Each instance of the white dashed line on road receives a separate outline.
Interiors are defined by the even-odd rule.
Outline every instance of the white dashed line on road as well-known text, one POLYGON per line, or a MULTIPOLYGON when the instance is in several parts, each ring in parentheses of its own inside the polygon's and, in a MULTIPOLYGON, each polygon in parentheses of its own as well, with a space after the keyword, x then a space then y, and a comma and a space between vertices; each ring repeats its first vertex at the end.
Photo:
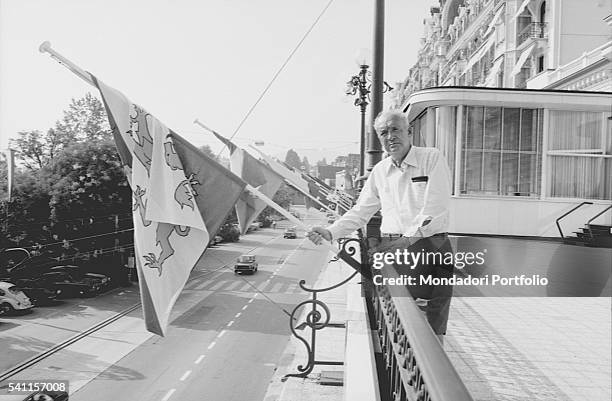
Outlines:
POLYGON ((197 358, 199 359, 196 359, 195 364, 199 364, 205 357, 205 355, 201 355, 197 358))
POLYGON ((171 391, 170 389, 162 399, 161 401, 167 401, 172 395, 176 390, 177 389, 171 389, 171 391))
POLYGON ((187 378, 192 372, 193 371, 190 370, 186 371, 180 379, 180 381, 185 381, 187 378))
POLYGON ((228 322, 227 327, 231 327, 233 325, 234 321, 233 319, 232 321, 228 322))
POLYGON ((248 302, 249 304, 253 302, 254 300, 252 297, 248 302))
POLYGON ((208 346, 208 350, 212 349, 215 345, 216 343, 216 341, 214 341, 208 346))
POLYGON ((236 318, 240 317, 241 313, 242 312, 238 312, 235 316, 235 318, 236 318))
POLYGON ((219 338, 223 336, 226 332, 225 328, 224 330, 223 330, 219 333, 217 337, 219 338))
POLYGON ((248 305, 244 305, 246 306, 243 306, 242 310, 243 310, 247 309, 248 305))

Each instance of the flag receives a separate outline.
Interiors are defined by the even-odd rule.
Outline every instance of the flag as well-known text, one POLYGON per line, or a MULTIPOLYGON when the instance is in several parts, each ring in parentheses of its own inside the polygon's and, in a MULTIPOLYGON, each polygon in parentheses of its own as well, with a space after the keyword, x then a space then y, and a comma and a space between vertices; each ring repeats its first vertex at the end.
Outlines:
POLYGON ((298 173, 286 167, 271 157, 260 151, 256 149, 260 154, 263 158, 268 167, 284 178, 290 184, 303 193, 308 193, 309 189, 308 186, 308 182, 298 173))
POLYGON ((94 79, 103 98, 119 154, 127 172, 133 195, 133 212, 135 253, 144 318, 147 330, 162 336, 166 333, 171 310, 187 280, 190 272, 208 245, 210 236, 214 235, 224 219, 246 186, 243 181, 191 145, 142 108, 128 100, 123 94, 94 79))
POLYGON ((14 179, 14 172, 15 168, 14 157, 15 150, 10 148, 9 148, 2 151, 3 155, 4 154, 7 165, 7 199, 10 203, 12 196, 13 185, 14 179))
MULTIPOLYGON (((216 132, 212 131, 215 136, 229 148, 230 152, 230 167, 231 171, 240 177, 247 183, 271 199, 278 190, 283 182, 283 177, 275 172, 264 164, 256 159, 243 149, 237 146, 229 140, 216 132)), ((249 226, 266 207, 266 203, 245 191, 235 206, 237 217, 242 235, 247 232, 249 226)))

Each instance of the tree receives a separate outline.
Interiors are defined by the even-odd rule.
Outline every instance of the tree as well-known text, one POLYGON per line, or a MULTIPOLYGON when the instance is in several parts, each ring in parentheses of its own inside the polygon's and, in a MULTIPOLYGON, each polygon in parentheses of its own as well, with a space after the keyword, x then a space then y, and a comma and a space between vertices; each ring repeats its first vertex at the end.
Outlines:
POLYGON ((88 92, 82 99, 72 99, 61 121, 57 121, 54 128, 50 129, 45 133, 35 130, 19 132, 17 139, 11 141, 25 167, 32 171, 36 171, 48 165, 53 164, 55 158, 59 152, 74 143, 85 141, 91 142, 112 141, 112 134, 107 119, 107 114, 101 101, 88 92))
POLYGON ((285 159, 285 163, 291 167, 296 168, 298 171, 302 169, 301 168, 302 164, 298 154, 293 149, 289 149, 287 153, 285 159))
POLYGON ((67 138, 63 137, 62 133, 54 129, 50 129, 44 134, 37 130, 18 132, 18 137, 11 141, 11 145, 18 151, 17 156, 22 161, 24 166, 31 171, 36 171, 52 163, 54 158, 61 149, 71 143, 67 138))
POLYGON ((77 99, 72 99, 61 121, 57 121, 55 129, 60 132, 62 136, 70 140, 71 143, 75 141, 109 141, 113 139, 105 108, 103 104, 99 99, 88 92, 83 98, 77 99))
POLYGON ((52 168, 51 172, 55 178, 50 190, 51 219, 55 221, 67 220, 77 218, 89 218, 95 216, 129 213, 132 195, 130 190, 119 158, 113 142, 107 141, 94 142, 77 143, 65 149, 57 158, 52 168))
POLYGON ((304 156, 302 160, 302 166, 305 171, 306 172, 308 173, 309 172, 311 167, 309 162, 306 156, 304 156))
POLYGON ((199 150, 200 150, 207 156, 214 160, 217 160, 217 158, 215 154, 213 152, 209 145, 204 145, 199 148, 199 150))

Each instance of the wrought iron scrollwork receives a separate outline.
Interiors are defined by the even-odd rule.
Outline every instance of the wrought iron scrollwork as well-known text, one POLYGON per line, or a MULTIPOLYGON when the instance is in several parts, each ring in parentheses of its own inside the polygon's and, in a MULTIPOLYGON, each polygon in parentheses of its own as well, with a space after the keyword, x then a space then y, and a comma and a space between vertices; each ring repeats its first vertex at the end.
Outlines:
POLYGON ((300 280, 299 285, 301 289, 312 294, 312 298, 296 305, 290 315, 290 329, 293 335, 304 344, 307 352, 307 363, 304 365, 301 364, 297 366, 298 373, 293 373, 285 375, 285 377, 306 377, 313 369, 315 365, 343 365, 343 362, 337 361, 322 361, 316 360, 316 332, 326 327, 344 327, 344 324, 334 323, 330 323, 331 314, 328 306, 322 301, 316 298, 319 293, 329 291, 339 287, 349 281, 359 273, 363 274, 366 269, 362 268, 361 263, 352 257, 361 249, 361 244, 360 240, 353 238, 343 238, 338 241, 341 249, 336 258, 330 261, 336 261, 340 258, 355 269, 353 273, 343 280, 338 283, 328 287, 322 288, 316 288, 306 287, 306 280, 300 280), (303 307, 307 307, 309 304, 311 308, 304 318, 304 322, 297 324, 297 312, 303 307), (296 331, 307 327, 311 329, 310 342, 296 331))

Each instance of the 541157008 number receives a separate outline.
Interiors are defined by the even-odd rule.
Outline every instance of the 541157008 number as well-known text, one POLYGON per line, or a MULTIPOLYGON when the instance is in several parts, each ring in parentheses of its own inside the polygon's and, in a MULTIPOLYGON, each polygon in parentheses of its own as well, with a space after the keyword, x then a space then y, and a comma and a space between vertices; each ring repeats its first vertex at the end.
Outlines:
POLYGON ((66 380, 17 380, 15 381, 7 381, 3 383, 0 383, 0 394, 4 393, 7 394, 20 394, 27 395, 33 392, 69 392, 69 382, 66 380))

